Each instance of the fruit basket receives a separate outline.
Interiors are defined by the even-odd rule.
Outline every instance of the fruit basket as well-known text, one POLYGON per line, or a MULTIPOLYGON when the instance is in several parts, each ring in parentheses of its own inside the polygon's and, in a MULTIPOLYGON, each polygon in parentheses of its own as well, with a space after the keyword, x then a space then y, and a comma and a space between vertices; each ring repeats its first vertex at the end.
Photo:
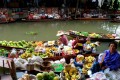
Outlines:
POLYGON ((42 71, 48 71, 48 72, 52 70, 53 70, 52 65, 49 61, 44 61, 42 64, 38 65, 37 64, 37 68, 41 69, 39 70, 42 71))
POLYGON ((50 62, 48 61, 43 61, 43 63, 41 65, 45 67, 51 67, 52 66, 50 62))
POLYGON ((46 71, 48 72, 54 69, 50 66, 44 66, 40 65, 40 67, 39 65, 40 71, 46 71))
POLYGON ((27 64, 26 68, 28 72, 29 71, 34 70, 34 64, 27 64))

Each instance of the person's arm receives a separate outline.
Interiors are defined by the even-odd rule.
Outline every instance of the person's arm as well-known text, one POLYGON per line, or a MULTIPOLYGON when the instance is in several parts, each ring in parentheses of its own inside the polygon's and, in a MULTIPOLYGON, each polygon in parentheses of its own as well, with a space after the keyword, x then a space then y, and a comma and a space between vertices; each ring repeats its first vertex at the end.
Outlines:
POLYGON ((83 64, 77 63, 76 58, 74 60, 74 65, 77 67, 83 67, 83 64))
POLYGON ((72 44, 72 48, 76 48, 77 45, 75 44, 77 44, 75 40, 72 44))
POLYGON ((106 53, 104 53, 102 57, 102 60, 101 62, 102 64, 106 55, 106 53))
POLYGON ((105 52, 102 56, 102 59, 100 63, 99 62, 100 66, 101 68, 104 61, 104 59, 106 55, 106 54, 105 52))

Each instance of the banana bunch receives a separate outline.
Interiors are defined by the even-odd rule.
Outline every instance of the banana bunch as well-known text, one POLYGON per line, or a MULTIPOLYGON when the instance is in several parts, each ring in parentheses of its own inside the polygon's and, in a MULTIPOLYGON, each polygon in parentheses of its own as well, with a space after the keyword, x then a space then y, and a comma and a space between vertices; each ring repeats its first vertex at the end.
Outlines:
POLYGON ((71 76, 71 80, 76 80, 80 79, 81 76, 79 74, 77 75, 73 75, 71 76))
POLYGON ((96 59, 94 57, 90 56, 86 57, 85 58, 85 62, 90 62, 90 63, 94 61, 96 59))
POLYGON ((24 53, 19 56, 19 57, 23 59, 29 59, 27 58, 32 57, 32 54, 31 53, 24 53))
POLYGON ((93 63, 86 63, 85 65, 84 63, 84 68, 89 69, 91 68, 93 63))
POLYGON ((99 34, 95 33, 91 33, 90 35, 89 33, 89 37, 97 38, 101 38, 102 36, 99 34))
POLYGON ((83 65, 82 72, 83 74, 87 74, 88 70, 90 70, 91 66, 92 68, 93 63, 86 63, 83 65))
POLYGON ((46 52, 57 51, 58 49, 54 47, 47 47, 45 48, 46 52))
POLYGON ((78 71, 75 67, 71 67, 71 65, 66 65, 64 70, 63 71, 65 75, 63 76, 65 76, 65 80, 76 80, 80 79, 81 76, 78 71))
POLYGON ((90 56, 86 57, 85 58, 85 62, 83 66, 82 71, 83 74, 87 74, 87 72, 92 66, 95 59, 94 57, 90 56))
POLYGON ((77 73, 77 69, 73 67, 72 66, 69 72, 69 74, 70 76, 78 74, 77 73))
POLYGON ((54 55, 54 54, 50 52, 46 52, 48 53, 44 53, 49 57, 53 57, 54 55))
POLYGON ((87 69, 83 67, 82 69, 82 73, 85 74, 87 74, 88 69, 87 69))

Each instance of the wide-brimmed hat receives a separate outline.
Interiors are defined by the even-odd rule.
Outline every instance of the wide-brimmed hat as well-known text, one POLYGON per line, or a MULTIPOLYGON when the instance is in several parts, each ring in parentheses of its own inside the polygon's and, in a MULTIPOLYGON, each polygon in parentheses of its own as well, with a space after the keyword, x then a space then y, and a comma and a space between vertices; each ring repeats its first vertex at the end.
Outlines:
POLYGON ((100 46, 100 41, 99 43, 98 41, 94 43, 96 46, 100 46))
POLYGON ((56 36, 60 36, 66 34, 62 31, 58 31, 56 36))

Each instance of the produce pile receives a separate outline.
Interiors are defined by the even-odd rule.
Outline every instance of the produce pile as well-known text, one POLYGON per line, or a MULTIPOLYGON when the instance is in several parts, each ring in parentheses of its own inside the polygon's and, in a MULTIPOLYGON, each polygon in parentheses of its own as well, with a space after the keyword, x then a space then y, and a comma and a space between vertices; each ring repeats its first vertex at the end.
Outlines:
POLYGON ((1 48, 0 51, 0 56, 7 56, 9 52, 9 51, 3 48, 1 48))
MULTIPOLYGON (((14 58, 14 61, 17 69, 18 68, 27 70, 31 70, 31 66, 34 70, 34 68, 38 68, 39 70, 43 72, 44 73, 38 73, 35 78, 37 79, 35 80, 60 80, 60 78, 63 78, 65 80, 79 80, 81 78, 81 74, 79 70, 78 70, 74 64, 67 64, 65 58, 54 61, 44 61, 44 58, 52 58, 52 57, 68 55, 73 54, 78 55, 79 51, 78 49, 71 49, 73 48, 69 45, 70 46, 63 46, 61 51, 60 47, 59 49, 59 45, 57 45, 56 41, 24 41, 26 40, 18 41, 7 41, 3 40, 5 41, 0 41, 0 45, 2 46, 6 46, 7 48, 1 49, 0 48, 0 52, 4 54, 6 53, 10 55, 20 55, 17 57, 11 57, 14 58), (61 76, 59 76, 52 72, 52 71, 61 72, 61 76), (64 53, 64 55, 59 55, 62 53, 64 53), (8 50, 6 49, 9 48, 11 48, 8 50), (23 50, 22 52, 20 51, 23 50), (49 72, 44 72, 47 71, 49 72)), ((88 71, 91 67, 93 63, 94 59, 94 58, 90 56, 91 57, 84 57, 81 59, 77 59, 78 62, 76 63, 85 62, 81 65, 83 65, 82 72, 83 74, 87 74, 86 70, 88 71)), ((87 42, 84 44, 83 45, 84 49, 89 50, 90 50, 94 47, 96 47, 96 45, 95 43, 87 42)), ((27 74, 20 80, 30 80, 29 78, 25 78, 26 76, 29 77, 31 76, 27 74)))
POLYGON ((67 64, 69 65, 66 65, 62 73, 62 76, 63 80, 76 80, 80 79, 81 75, 77 69, 76 67, 71 67, 71 65, 67 64))
POLYGON ((2 46, 6 46, 19 48, 27 48, 33 46, 33 44, 32 46, 33 41, 27 41, 23 40, 19 41, 10 41, 2 40, 4 41, 0 41, 0 45, 2 46))
POLYGON ((36 76, 37 80, 60 80, 60 79, 59 75, 57 75, 52 71, 48 72, 38 73, 36 76))
POLYGON ((83 63, 82 73, 87 74, 88 70, 92 67, 93 63, 95 60, 95 58, 91 56, 87 56, 89 57, 85 57, 84 64, 83 63))
POLYGON ((60 80, 60 79, 59 75, 56 74, 52 71, 48 72, 38 73, 36 75, 24 74, 21 79, 20 77, 18 80, 60 80))
MULTIPOLYGON (((71 42, 70 45, 61 47, 63 48, 61 51, 61 49, 57 43, 56 41, 24 41, 26 40, 18 41, 7 41, 3 40, 5 41, 0 41, 0 45, 3 47, 5 47, 5 48, 0 50, 1 54, 2 55, 3 55, 7 57, 7 55, 11 55, 8 57, 12 58, 16 57, 16 58, 18 57, 24 59, 32 58, 32 56, 40 56, 42 58, 50 58, 56 56, 61 56, 73 54, 76 54, 80 52, 78 49, 73 49, 71 45, 73 44, 71 42), (23 50, 21 53, 21 49, 23 50), (15 55, 17 54, 18 56, 15 55)), ((89 52, 89 51, 94 53, 96 53, 96 47, 97 43, 96 45, 97 41, 96 43, 86 42, 87 43, 83 44, 83 49, 86 53, 86 51, 89 52), (94 52, 93 51, 94 48, 94 52)))
POLYGON ((102 34, 93 32, 93 33, 86 32, 82 31, 83 32, 75 31, 71 31, 73 30, 69 31, 69 35, 74 35, 86 37, 97 38, 102 38, 111 39, 115 39, 116 38, 116 34, 102 34))

